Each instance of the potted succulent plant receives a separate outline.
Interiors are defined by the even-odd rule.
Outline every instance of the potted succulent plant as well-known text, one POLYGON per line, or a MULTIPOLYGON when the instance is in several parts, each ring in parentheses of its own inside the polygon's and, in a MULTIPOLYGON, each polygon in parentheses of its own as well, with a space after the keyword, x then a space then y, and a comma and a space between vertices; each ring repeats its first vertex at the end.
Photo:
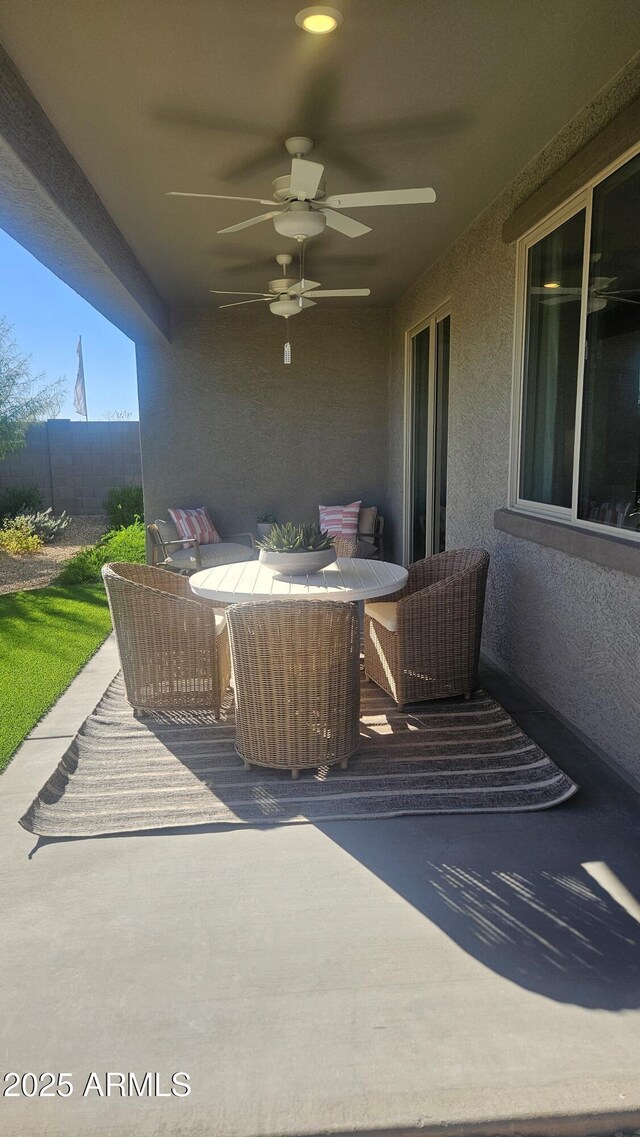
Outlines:
POLYGON ((335 561, 336 555, 332 537, 315 523, 305 524, 286 523, 281 525, 273 524, 269 534, 257 543, 260 549, 259 560, 267 567, 283 575, 304 575, 318 571, 335 561))
POLYGON ((264 512, 256 518, 257 529, 258 535, 261 540, 268 536, 274 524, 277 524, 277 517, 272 513, 268 512, 264 512))

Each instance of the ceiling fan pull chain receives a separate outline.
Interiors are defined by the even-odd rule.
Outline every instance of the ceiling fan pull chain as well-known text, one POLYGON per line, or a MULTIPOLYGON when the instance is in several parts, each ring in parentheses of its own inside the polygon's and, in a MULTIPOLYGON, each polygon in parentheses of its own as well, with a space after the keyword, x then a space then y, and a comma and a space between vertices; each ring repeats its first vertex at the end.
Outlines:
POLYGON ((301 290, 301 295, 304 291, 305 279, 305 241, 301 238, 299 241, 299 266, 301 290))
POLYGON ((299 309, 303 309, 303 296, 305 289, 305 242, 302 238, 299 243, 300 280, 300 290, 298 298, 298 305, 299 309))
MULTIPOLYGON (((284 344, 284 350, 283 361, 285 365, 289 365, 291 362, 291 344, 289 340, 284 344)), ((285 317, 285 325, 288 335, 288 321, 289 317, 285 317)))

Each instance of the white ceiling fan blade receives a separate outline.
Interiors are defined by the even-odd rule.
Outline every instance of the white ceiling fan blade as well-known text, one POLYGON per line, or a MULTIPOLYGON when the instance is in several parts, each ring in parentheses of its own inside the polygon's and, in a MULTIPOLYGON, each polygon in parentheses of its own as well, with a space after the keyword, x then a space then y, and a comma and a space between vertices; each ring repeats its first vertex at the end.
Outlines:
POLYGON ((355 288, 355 289, 318 290, 313 293, 314 297, 345 297, 366 296, 370 296, 370 289, 366 288, 362 289, 355 288))
POLYGON ((271 296, 265 296, 258 299, 238 302, 234 302, 226 304, 218 305, 219 309, 247 305, 245 304, 262 303, 274 298, 271 296))
POLYGON ((320 282, 309 280, 301 280, 289 289, 289 295, 297 295, 304 294, 320 287, 320 282))
POLYGON ((333 195, 325 199, 325 204, 330 207, 341 208, 353 208, 374 206, 433 203, 436 199, 436 194, 432 188, 427 188, 351 193, 339 195, 333 195))
POLYGON ((228 227, 218 231, 219 234, 233 233, 271 219, 279 215, 282 210, 275 210, 228 227))
POLYGON ((269 205, 273 204, 273 199, 261 199, 250 197, 245 197, 213 194, 176 191, 168 191, 166 196, 175 196, 233 201, 241 201, 269 205))
POLYGON ((613 301, 627 304, 640 305, 640 300, 633 300, 628 297, 621 294, 622 293, 601 292, 594 295, 613 301))
POLYGON ((575 295, 565 294, 567 295, 549 295, 540 302, 547 306, 555 306, 569 302, 577 302, 580 298, 580 291, 578 290, 575 295))
POLYGON ((540 295, 550 299, 564 297, 569 299, 581 296, 582 291, 580 287, 564 287, 562 286, 550 288, 543 286, 536 286, 531 289, 532 295, 540 295))
POLYGON ((264 298, 268 298, 269 294, 262 292, 237 291, 233 290, 218 290, 210 289, 209 292, 213 294, 222 295, 239 295, 264 298))
POLYGON ((324 170, 324 166, 320 164, 303 159, 293 158, 291 167, 290 188, 291 195, 300 200, 313 200, 318 189, 324 170))
POLYGON ((324 207, 319 211, 324 213, 326 220, 328 226, 352 238, 358 237, 366 233, 371 231, 371 228, 347 216, 334 211, 333 209, 324 207))
POLYGON ((608 290, 610 285, 618 279, 617 277, 593 277, 589 283, 589 290, 599 291, 608 290))
MULTIPOLYGON (((294 301, 298 310, 312 306, 316 306, 316 302, 307 298, 298 296, 292 296, 288 293, 282 293, 278 295, 274 295, 270 298, 272 302, 279 302, 284 301, 290 303, 294 301)), ((295 315, 296 311, 291 314, 295 315)))

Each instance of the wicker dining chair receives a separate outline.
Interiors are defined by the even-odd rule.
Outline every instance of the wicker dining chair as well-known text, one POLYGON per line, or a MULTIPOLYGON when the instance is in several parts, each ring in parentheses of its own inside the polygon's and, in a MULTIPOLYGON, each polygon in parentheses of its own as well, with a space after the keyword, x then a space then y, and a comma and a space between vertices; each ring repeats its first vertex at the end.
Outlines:
POLYGON ((360 508, 357 533, 352 537, 334 536, 333 543, 338 557, 384 560, 384 517, 379 514, 375 506, 360 508))
POLYGON ((484 549, 474 548, 440 553, 412 564, 405 588, 382 602, 366 603, 365 608, 364 666, 366 675, 391 696, 401 709, 408 703, 463 694, 468 699, 476 686, 489 555, 484 549))
POLYGON ((125 683, 127 697, 137 714, 148 710, 209 709, 218 718, 223 697, 230 681, 230 652, 225 613, 197 599, 189 587, 188 579, 147 565, 123 563, 105 564, 102 570, 125 683))
POLYGON ((359 745, 359 628, 356 604, 329 601, 287 600, 242 603, 227 609, 232 654, 236 705, 236 750, 248 769, 254 765, 290 770, 294 780, 301 769, 340 764, 344 770, 359 745))

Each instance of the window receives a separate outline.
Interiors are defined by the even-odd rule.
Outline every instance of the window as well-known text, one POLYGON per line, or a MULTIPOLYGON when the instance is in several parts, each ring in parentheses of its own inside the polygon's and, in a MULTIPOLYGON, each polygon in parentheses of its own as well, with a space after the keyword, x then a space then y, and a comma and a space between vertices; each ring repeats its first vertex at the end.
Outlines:
POLYGON ((407 333, 407 432, 406 436, 404 557, 410 562, 444 550, 446 541, 449 364, 450 346, 450 316, 445 305, 425 322, 407 333))
POLYGON ((581 526, 605 526, 640 536, 640 153, 580 193, 572 203, 521 242, 519 288, 523 301, 520 342, 520 406, 514 503, 529 510, 574 521, 581 526))

